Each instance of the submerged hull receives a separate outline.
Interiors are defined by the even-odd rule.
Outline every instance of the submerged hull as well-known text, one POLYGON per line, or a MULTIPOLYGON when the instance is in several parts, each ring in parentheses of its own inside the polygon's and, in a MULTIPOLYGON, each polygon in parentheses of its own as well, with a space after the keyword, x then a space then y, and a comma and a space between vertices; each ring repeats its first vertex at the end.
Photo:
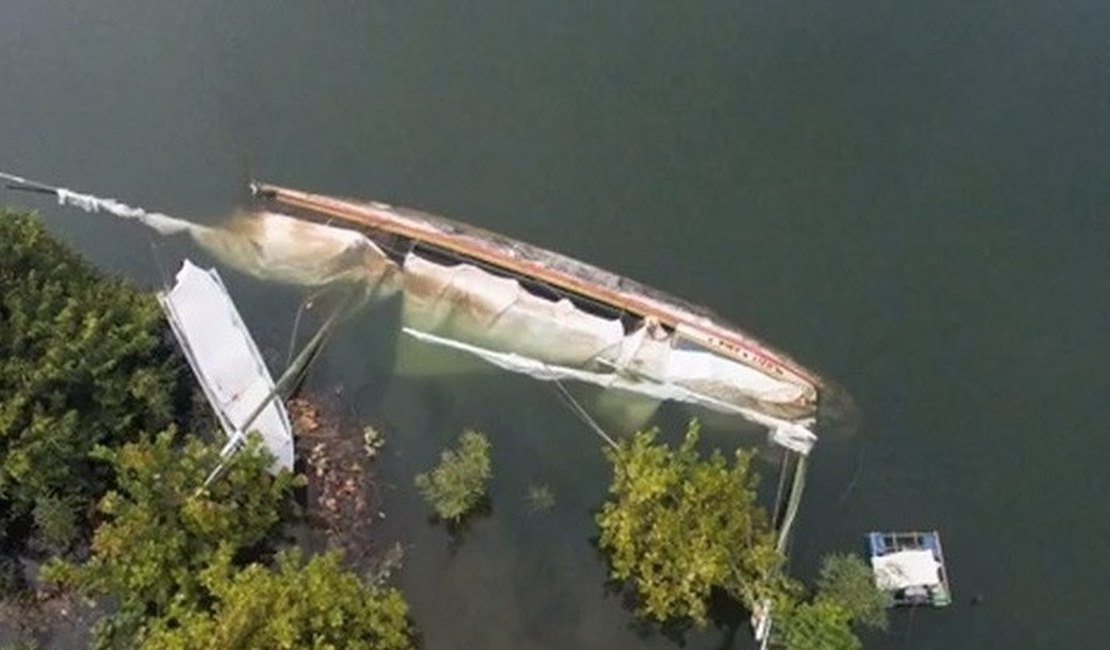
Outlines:
POLYGON ((497 366, 545 380, 575 380, 645 396, 654 401, 677 400, 727 414, 735 414, 768 427, 774 442, 806 454, 816 439, 810 428, 816 419, 819 397, 837 396, 815 374, 710 312, 602 269, 526 243, 437 216, 378 203, 330 197, 266 184, 251 185, 256 204, 221 226, 200 225, 111 200, 54 187, 0 172, 0 176, 24 188, 56 195, 60 203, 139 222, 162 234, 185 233, 223 263, 264 280, 316 287, 341 282, 361 285, 368 298, 402 294, 402 332, 420 341, 465 352, 497 366))
MULTIPOLYGON (((611 365, 618 375, 637 375, 658 381, 671 381, 676 374, 694 393, 710 393, 707 407, 731 404, 797 423, 815 417, 821 381, 816 374, 704 309, 599 268, 523 242, 434 215, 379 203, 337 198, 266 184, 253 185, 258 208, 357 230, 369 238, 404 271, 406 327, 439 340, 461 340, 468 347, 515 355, 520 349, 496 349, 497 330, 515 319, 532 323, 563 322, 566 336, 545 360, 559 367, 579 369, 594 364, 611 365), (730 372, 743 387, 728 391, 730 372), (453 309, 444 311, 440 303, 451 296, 453 309), (505 282, 517 283, 523 291, 501 286, 505 282), (714 383, 713 392, 698 388, 714 383)), ((518 337, 511 348, 544 345, 548 337, 529 331, 518 337)), ((539 354, 540 350, 525 350, 525 356, 539 354)))

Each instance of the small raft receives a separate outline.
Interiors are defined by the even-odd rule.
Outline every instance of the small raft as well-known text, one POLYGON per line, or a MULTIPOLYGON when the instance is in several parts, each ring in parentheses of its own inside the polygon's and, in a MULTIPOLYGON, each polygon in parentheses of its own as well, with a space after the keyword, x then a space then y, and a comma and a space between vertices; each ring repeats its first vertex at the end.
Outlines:
POLYGON ((935 531, 925 532, 870 532, 866 537, 877 588, 889 595, 891 607, 927 606, 942 607, 951 604, 951 593, 939 533, 935 531))

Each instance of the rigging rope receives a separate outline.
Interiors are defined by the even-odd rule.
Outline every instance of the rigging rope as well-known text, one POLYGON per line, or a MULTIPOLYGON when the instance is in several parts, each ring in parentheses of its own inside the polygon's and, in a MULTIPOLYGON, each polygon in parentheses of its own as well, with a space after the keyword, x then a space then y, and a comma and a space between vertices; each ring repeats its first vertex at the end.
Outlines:
POLYGON ((272 389, 237 429, 236 433, 225 445, 221 452, 221 461, 210 473, 197 493, 210 485, 234 459, 234 455, 243 442, 251 424, 274 399, 283 399, 293 392, 293 388, 300 383, 311 365, 317 358, 333 329, 338 323, 352 315, 365 304, 369 294, 355 292, 347 295, 343 302, 338 305, 279 378, 272 389))
POLYGON ((865 449, 861 448, 857 456, 857 461, 855 470, 852 477, 840 495, 835 503, 836 506, 842 506, 847 498, 854 489, 861 475, 864 463, 864 455, 865 449))
POLYGON ((780 468, 780 472, 773 511, 771 510, 772 521, 778 521, 780 515, 782 504, 782 498, 785 487, 786 475, 789 465, 790 457, 789 452, 784 452, 780 468))
POLYGON ((570 410, 592 430, 597 435, 614 449, 619 449, 619 446, 586 411, 574 397, 570 393, 566 388, 561 380, 555 379, 553 383, 570 410))
POLYGON ((798 511, 802 495, 804 491, 808 457, 804 455, 799 454, 791 487, 786 511, 779 531, 779 535, 776 546, 781 553, 785 550, 787 540, 798 511))

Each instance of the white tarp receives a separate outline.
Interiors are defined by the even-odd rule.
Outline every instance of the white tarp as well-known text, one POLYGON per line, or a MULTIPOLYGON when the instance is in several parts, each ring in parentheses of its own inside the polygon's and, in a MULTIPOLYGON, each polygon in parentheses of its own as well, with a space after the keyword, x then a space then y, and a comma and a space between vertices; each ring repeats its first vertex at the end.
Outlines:
POLYGON ((410 252, 403 261, 403 330, 417 340, 466 352, 504 369, 525 374, 541 380, 571 379, 632 392, 661 400, 675 400, 702 406, 719 412, 735 413, 769 428, 772 442, 806 455, 817 438, 808 428, 812 421, 782 417, 792 405, 805 398, 805 389, 700 347, 682 329, 668 330, 650 319, 627 335, 620 320, 589 313, 565 298, 551 299, 532 294, 515 279, 497 276, 470 263, 442 264, 410 252))
MULTIPOLYGON (((380 248, 359 232, 269 212, 239 213, 223 226, 211 227, 131 206, 114 199, 75 192, 64 188, 53 188, 59 204, 75 207, 91 213, 105 212, 124 219, 137 221, 163 235, 187 233, 198 243, 222 262, 261 279, 305 286, 323 286, 336 281, 364 282, 373 287, 391 278, 396 267, 380 248)), ((21 183, 32 183, 17 176, 0 173, 0 177, 21 183)))
POLYGON ((404 276, 403 321, 407 327, 489 349, 533 358, 541 362, 578 367, 588 366, 606 352, 618 351, 624 334, 620 321, 586 313, 567 300, 549 300, 531 294, 514 279, 500 277, 470 264, 441 265, 411 253, 406 256, 403 267, 404 276))
POLYGON ((912 587, 926 587, 940 584, 939 564, 931 551, 926 549, 908 550, 872 557, 871 561, 875 576, 876 585, 882 590, 897 590, 912 587))
POLYGON ((220 228, 199 228, 192 231, 193 238, 222 262, 260 279, 302 286, 323 286, 339 281, 361 282, 374 289, 385 282, 385 289, 391 289, 389 282, 397 268, 381 249, 363 234, 350 229, 321 224, 280 214, 267 212, 240 212, 220 228))
POLYGON ((498 367, 542 380, 575 380, 607 388, 614 388, 636 393, 661 400, 673 400, 701 406, 720 412, 737 414, 769 428, 771 441, 804 455, 809 454, 817 437, 806 427, 811 421, 794 422, 777 418, 737 404, 720 401, 712 396, 695 392, 675 383, 661 383, 622 373, 586 370, 547 363, 525 356, 488 349, 420 331, 410 327, 404 327, 402 332, 422 342, 446 347, 472 354, 498 367))
POLYGON ((103 211, 122 218, 136 220, 164 235, 169 235, 184 232, 194 232, 203 227, 156 212, 149 212, 140 208, 133 207, 111 198, 102 198, 91 195, 76 192, 63 188, 56 188, 55 191, 59 205, 69 205, 91 213, 95 213, 103 211))
POLYGON ((176 283, 171 290, 158 293, 159 300, 194 372, 227 435, 232 438, 240 434, 255 431, 260 433, 267 448, 275 456, 274 470, 293 468, 294 448, 289 418, 280 397, 273 399, 248 426, 248 431, 242 431, 246 421, 262 402, 273 393, 275 385, 256 346, 221 280, 215 270, 204 270, 186 260, 176 277, 176 283))

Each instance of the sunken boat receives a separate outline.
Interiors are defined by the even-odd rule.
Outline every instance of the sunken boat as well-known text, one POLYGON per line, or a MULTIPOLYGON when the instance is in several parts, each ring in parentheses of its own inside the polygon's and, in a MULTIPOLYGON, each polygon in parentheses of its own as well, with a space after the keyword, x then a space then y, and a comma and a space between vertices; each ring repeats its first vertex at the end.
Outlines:
POLYGON ((12 188, 54 195, 60 204, 139 222, 162 235, 186 234, 224 264, 264 280, 311 287, 348 283, 363 287, 366 299, 402 295, 402 332, 415 340, 467 353, 501 368, 549 381, 579 381, 657 401, 678 401, 752 421, 767 428, 773 442, 804 455, 811 451, 820 400, 835 403, 837 394, 813 372, 710 311, 618 275, 540 247, 439 216, 377 202, 327 196, 265 183, 252 183, 250 204, 222 225, 201 224, 0 172, 12 188))
POLYGON ((403 332, 420 340, 465 351, 505 368, 544 379, 577 380, 657 398, 682 401, 723 413, 738 414, 769 428, 776 443, 804 453, 810 449, 822 382, 816 374, 708 310, 597 267, 527 243, 440 216, 378 202, 332 197, 265 183, 252 183, 251 217, 255 222, 291 218, 361 233, 370 243, 359 248, 360 266, 376 269, 374 275, 403 295, 403 332))

